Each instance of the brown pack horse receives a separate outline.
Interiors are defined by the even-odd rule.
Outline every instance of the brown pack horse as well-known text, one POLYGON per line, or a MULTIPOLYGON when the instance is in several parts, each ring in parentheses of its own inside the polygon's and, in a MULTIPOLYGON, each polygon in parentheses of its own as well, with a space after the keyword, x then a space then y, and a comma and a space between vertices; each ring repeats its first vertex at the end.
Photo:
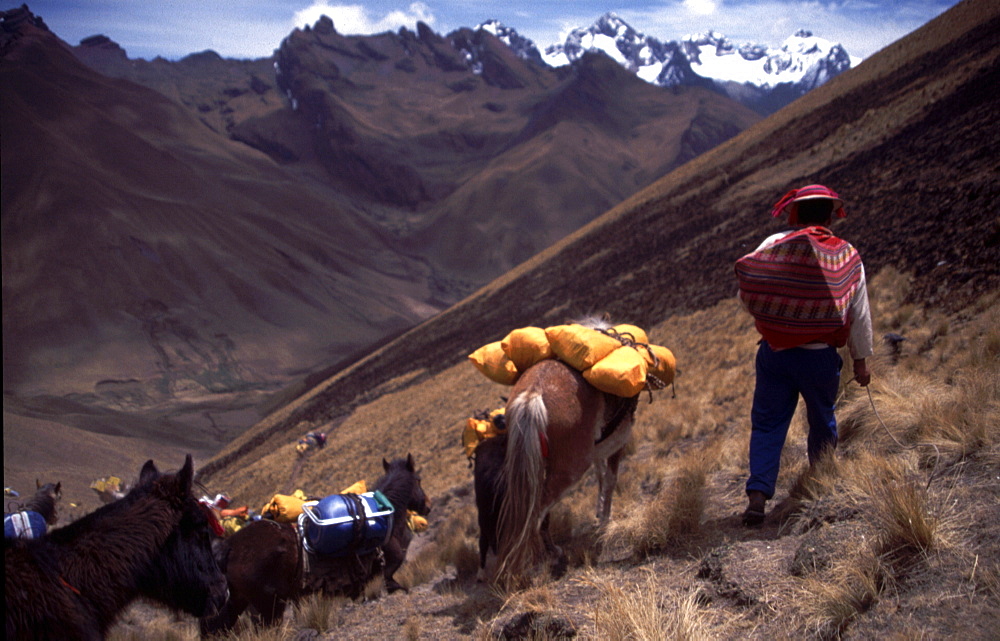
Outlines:
POLYGON ((599 485, 596 512, 598 522, 601 526, 610 518, 612 494, 617 482, 618 468, 623 451, 630 438, 638 397, 625 398, 601 392, 588 383, 578 371, 558 360, 542 360, 525 371, 514 386, 505 410, 508 440, 503 471, 504 489, 497 532, 498 555, 496 581, 504 585, 514 586, 524 582, 527 572, 538 557, 542 543, 548 552, 561 556, 561 552, 552 542, 547 529, 547 515, 554 504, 578 483, 591 466, 595 467, 599 485))
POLYGON ((280 621, 289 602, 309 593, 345 594, 352 598, 358 597, 369 580, 381 572, 388 592, 404 589, 393 577, 405 559, 412 534, 407 526, 406 511, 412 510, 422 515, 427 515, 432 507, 421 486, 421 480, 412 455, 389 462, 383 460, 384 474, 371 488, 382 492, 395 508, 392 529, 385 544, 375 552, 330 558, 310 556, 308 573, 303 568, 304 551, 298 534, 292 525, 266 520, 252 522, 223 541, 217 552, 227 576, 230 592, 230 600, 218 615, 201 619, 201 633, 205 635, 227 632, 233 628, 242 613, 251 605, 264 625, 272 625, 280 621))
POLYGON ((193 466, 190 455, 179 473, 161 475, 151 460, 142 469, 138 485, 127 496, 41 538, 32 540, 4 539, 6 639, 102 640, 120 612, 140 595, 199 617, 221 609, 227 595, 225 579, 212 554, 208 516, 192 494, 193 466))

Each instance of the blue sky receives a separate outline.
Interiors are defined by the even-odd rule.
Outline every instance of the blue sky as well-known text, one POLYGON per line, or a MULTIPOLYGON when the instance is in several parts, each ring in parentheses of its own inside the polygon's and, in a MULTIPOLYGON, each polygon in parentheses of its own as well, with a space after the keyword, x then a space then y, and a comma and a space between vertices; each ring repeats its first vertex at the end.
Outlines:
MULTIPOLYGON (((561 41, 571 28, 591 25, 601 14, 612 10, 638 31, 662 40, 680 40, 683 36, 712 29, 739 43, 748 41, 777 47, 799 28, 811 30, 816 35, 842 44, 851 56, 866 57, 918 28, 958 2, 954 0, 655 0, 631 2, 616 0, 507 0, 503 2, 478 2, 466 0, 426 0, 420 1, 368 0, 363 3, 320 0, 30 0, 27 5, 61 38, 73 46, 89 35, 104 34, 121 45, 131 58, 176 58, 209 49, 229 58, 266 58, 295 27, 314 24, 322 13, 330 16, 340 34, 376 33, 406 27, 414 30, 418 19, 442 35, 460 26, 472 27, 490 18, 497 19, 534 41, 539 48, 561 41)), ((6 10, 20 5, 22 0, 0 5, 6 10)))

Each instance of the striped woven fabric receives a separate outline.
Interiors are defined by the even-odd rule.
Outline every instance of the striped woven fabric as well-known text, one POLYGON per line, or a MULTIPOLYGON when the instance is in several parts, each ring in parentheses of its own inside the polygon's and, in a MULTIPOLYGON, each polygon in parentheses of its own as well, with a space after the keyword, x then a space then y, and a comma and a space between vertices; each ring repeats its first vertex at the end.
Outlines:
POLYGON ((844 328, 848 323, 849 306, 860 281, 862 270, 861 258, 854 247, 822 227, 809 227, 789 234, 771 245, 740 258, 736 263, 735 269, 743 302, 754 317, 759 331, 771 342, 771 336, 779 334, 782 346, 800 344, 821 338, 844 328))

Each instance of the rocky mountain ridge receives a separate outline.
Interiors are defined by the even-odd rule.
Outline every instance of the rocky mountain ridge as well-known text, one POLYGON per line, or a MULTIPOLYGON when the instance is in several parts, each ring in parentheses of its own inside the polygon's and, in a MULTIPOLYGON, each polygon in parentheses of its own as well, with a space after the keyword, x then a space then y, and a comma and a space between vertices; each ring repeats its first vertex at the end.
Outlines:
POLYGON ((646 81, 663 87, 692 86, 709 86, 766 115, 775 111, 860 62, 849 55, 842 46, 799 29, 778 48, 756 43, 736 44, 720 33, 707 31, 675 41, 663 41, 638 31, 614 13, 610 12, 601 16, 591 26, 571 29, 564 42, 548 45, 541 54, 534 43, 496 21, 489 21, 477 27, 494 33, 523 58, 555 67, 571 64, 585 53, 602 52, 646 81))

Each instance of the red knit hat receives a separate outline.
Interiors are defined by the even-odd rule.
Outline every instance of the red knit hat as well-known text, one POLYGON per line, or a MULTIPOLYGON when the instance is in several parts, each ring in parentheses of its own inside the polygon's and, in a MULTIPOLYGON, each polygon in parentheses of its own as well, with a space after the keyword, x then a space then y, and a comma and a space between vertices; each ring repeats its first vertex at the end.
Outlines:
POLYGON ((836 192, 822 185, 815 184, 802 187, 798 189, 794 189, 785 194, 772 208, 772 216, 777 217, 786 212, 789 213, 789 224, 797 224, 797 203, 804 200, 817 199, 827 199, 832 200, 835 214, 839 219, 847 216, 843 206, 843 201, 836 192))

